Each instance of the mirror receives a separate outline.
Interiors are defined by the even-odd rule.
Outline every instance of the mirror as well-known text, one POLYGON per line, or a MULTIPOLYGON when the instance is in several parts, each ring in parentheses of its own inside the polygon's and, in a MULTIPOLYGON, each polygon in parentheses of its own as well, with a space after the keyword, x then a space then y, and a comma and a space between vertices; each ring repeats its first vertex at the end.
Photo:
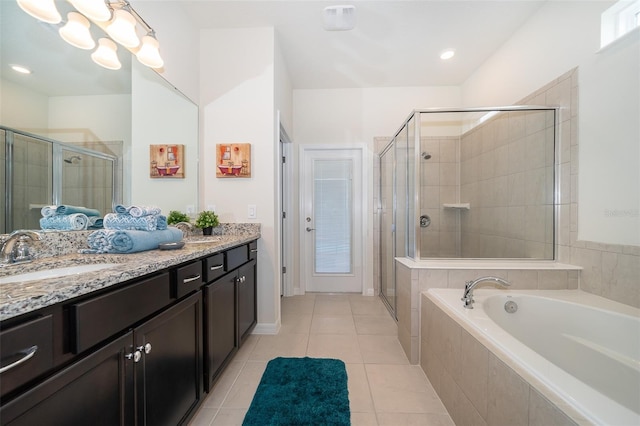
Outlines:
MULTIPOLYGON (((25 196, 8 197, 15 203, 23 203, 24 207, 51 204, 55 194, 72 194, 80 181, 97 174, 96 163, 85 156, 93 152, 115 159, 117 165, 114 171, 115 203, 158 205, 166 215, 171 210, 187 211, 188 207, 197 210, 198 180, 198 107, 157 73, 141 64, 124 47, 118 46, 117 53, 123 68, 116 71, 104 69, 91 60, 91 50, 78 49, 66 43, 58 34, 58 29, 65 23, 67 12, 74 10, 67 1, 55 0, 64 22, 56 25, 42 23, 27 14, 13 1, 0 1, 0 94, 0 126, 18 130, 55 142, 63 142, 63 154, 38 154, 38 159, 46 162, 37 166, 38 174, 30 175, 34 166, 26 162, 13 164, 14 184, 31 185, 35 182, 54 181, 52 188, 45 185, 37 190, 24 189, 25 196), (150 145, 184 145, 184 178, 154 178, 150 164, 150 145), (28 66, 32 71, 30 75, 18 74, 9 67, 14 64, 28 66), (60 167, 60 187, 55 188, 56 167, 60 167), (82 160, 64 162, 75 155, 81 156, 82 160)), ((5 224, 5 200, 0 210, 0 233, 7 233, 22 227, 36 228, 38 216, 30 214, 28 223, 21 222, 7 228, 5 224)), ((0 156, 0 183, 8 195, 13 190, 5 180, 5 153, 2 144, 0 156)), ((94 41, 105 35, 93 24, 91 30, 94 41)), ((110 212, 111 203, 105 200, 106 210, 102 214, 110 212)), ((61 203, 73 203, 59 197, 61 203)), ((27 159, 34 158, 25 150, 27 159)), ((100 199, 111 199, 107 194, 100 199)))

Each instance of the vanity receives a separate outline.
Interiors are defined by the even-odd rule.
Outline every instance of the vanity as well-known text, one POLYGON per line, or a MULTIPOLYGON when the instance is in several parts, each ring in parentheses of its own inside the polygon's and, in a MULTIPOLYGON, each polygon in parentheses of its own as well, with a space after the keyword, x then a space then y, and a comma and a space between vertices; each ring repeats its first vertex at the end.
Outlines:
MULTIPOLYGON (((0 349, 2 361, 0 377, 0 420, 3 425, 22 425, 45 424, 56 418, 56 424, 149 424, 186 424, 233 356, 245 341, 256 323, 257 253, 258 227, 237 234, 187 238, 184 247, 178 250, 157 250, 125 255, 91 255, 70 253, 62 256, 37 259, 30 268, 54 269, 70 265, 99 264, 110 265, 102 269, 59 277, 0 285, 0 349)), ((7 274, 0 269, 0 278, 7 274)))

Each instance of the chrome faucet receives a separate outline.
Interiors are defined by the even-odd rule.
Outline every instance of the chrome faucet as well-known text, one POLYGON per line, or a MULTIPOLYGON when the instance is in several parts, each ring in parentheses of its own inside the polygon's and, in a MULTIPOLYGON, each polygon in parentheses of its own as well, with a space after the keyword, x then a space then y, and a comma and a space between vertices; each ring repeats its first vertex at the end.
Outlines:
POLYGON ((0 248, 0 265, 5 265, 28 262, 33 260, 33 256, 30 252, 28 247, 27 240, 38 241, 42 239, 42 235, 36 231, 28 230, 16 230, 6 239, 0 248))
POLYGON ((174 226, 181 230, 183 234, 183 238, 187 237, 195 231, 195 229, 194 225, 189 222, 177 222, 179 223, 174 224, 174 226))
POLYGON ((473 296, 473 290, 481 283, 487 281, 493 281, 502 286, 507 287, 511 285, 509 282, 501 278, 492 276, 485 276, 475 280, 467 281, 465 285, 463 297, 461 299, 464 303, 464 308, 469 309, 473 309, 473 305, 474 301, 473 296))

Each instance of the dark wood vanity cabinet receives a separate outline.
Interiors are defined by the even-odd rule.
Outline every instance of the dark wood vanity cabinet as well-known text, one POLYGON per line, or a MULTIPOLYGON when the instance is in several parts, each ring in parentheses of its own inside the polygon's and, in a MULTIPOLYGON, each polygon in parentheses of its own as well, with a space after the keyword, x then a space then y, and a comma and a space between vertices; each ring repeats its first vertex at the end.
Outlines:
POLYGON ((202 397, 202 354, 201 343, 202 305, 199 293, 195 293, 66 368, 3 406, 0 412, 0 418, 3 425, 24 425, 53 424, 74 426, 79 425, 155 425, 166 424, 177 425, 186 421, 202 397))
POLYGON ((145 276, 105 291, 71 300, 4 322, 0 337, 1 367, 16 364, 0 374, 0 425, 56 424, 61 425, 185 425, 202 400, 204 389, 208 391, 256 324, 256 241, 242 245, 145 276))

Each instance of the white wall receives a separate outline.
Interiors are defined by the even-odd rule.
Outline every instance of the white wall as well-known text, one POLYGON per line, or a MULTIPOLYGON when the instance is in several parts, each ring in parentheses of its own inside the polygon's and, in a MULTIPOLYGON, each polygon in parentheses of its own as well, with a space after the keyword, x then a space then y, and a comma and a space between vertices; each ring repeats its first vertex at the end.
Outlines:
POLYGON ((25 88, 25 87, 4 79, 0 79, 0 124, 7 127, 18 128, 38 134, 38 129, 46 129, 48 121, 48 96, 42 94, 25 88))
POLYGON ((160 53, 165 63, 164 69, 160 73, 163 77, 196 103, 199 103, 199 43, 200 37, 198 29, 194 27, 179 2, 165 1, 147 1, 131 2, 134 8, 155 31, 160 45, 160 53))
POLYGON ((161 208, 163 214, 168 215, 171 210, 186 212, 188 205, 195 206, 198 195, 198 183, 199 179, 198 166, 199 147, 198 128, 198 107, 171 88, 159 81, 153 71, 133 60, 132 65, 132 97, 131 114, 132 120, 130 154, 131 163, 124 168, 131 173, 131 178, 124 182, 131 182, 131 203, 141 205, 155 205, 161 208), (184 144, 184 178, 150 178, 150 146, 160 144, 184 144))
MULTIPOLYGON (((385 136, 393 136, 414 109, 434 107, 460 107, 460 88, 452 86, 441 87, 402 87, 380 88, 313 90, 293 90, 293 113, 294 129, 292 137, 296 146, 303 144, 363 144, 369 148, 363 163, 365 167, 369 167, 366 198, 370 201, 374 200, 374 188, 372 167, 374 155, 374 137, 385 136)), ((366 210, 367 232, 365 244, 365 294, 374 294, 373 271, 373 237, 374 206, 370 205, 366 210)), ((297 178, 293 190, 295 195, 294 206, 300 205, 297 195, 299 192, 297 178)), ((300 265, 299 253, 302 251, 297 246, 294 251, 296 257, 294 263, 300 265)), ((302 226, 295 226, 295 244, 299 242, 299 230, 302 226)), ((293 223, 301 224, 297 211, 293 223)), ((296 266, 295 277, 299 276, 299 268, 296 266)), ((294 176, 298 176, 299 171, 295 169, 294 176)), ((294 158, 298 158, 297 149, 294 158)))
POLYGON ((600 14, 614 1, 574 1, 570 2, 548 2, 463 85, 462 90, 464 105, 507 104, 515 102, 569 70, 578 66, 579 86, 579 126, 577 130, 579 141, 579 165, 578 190, 578 239, 613 244, 640 245, 640 126, 639 122, 640 64, 639 33, 616 45, 599 53, 600 31, 600 14), (608 215, 607 211, 620 214, 608 215))
POLYGON ((273 28, 254 28, 250 29, 201 30, 200 73, 201 153, 200 158, 202 182, 201 199, 203 206, 215 205, 222 222, 259 222, 261 226, 261 238, 258 243, 258 329, 276 331, 279 323, 279 274, 277 268, 279 253, 276 240, 276 199, 275 195, 277 154, 275 113, 274 74, 275 37, 273 28), (251 143, 251 164, 252 176, 248 178, 215 178, 216 161, 215 148, 217 143, 251 143), (250 203, 257 206, 257 219, 247 219, 247 207, 250 203))

